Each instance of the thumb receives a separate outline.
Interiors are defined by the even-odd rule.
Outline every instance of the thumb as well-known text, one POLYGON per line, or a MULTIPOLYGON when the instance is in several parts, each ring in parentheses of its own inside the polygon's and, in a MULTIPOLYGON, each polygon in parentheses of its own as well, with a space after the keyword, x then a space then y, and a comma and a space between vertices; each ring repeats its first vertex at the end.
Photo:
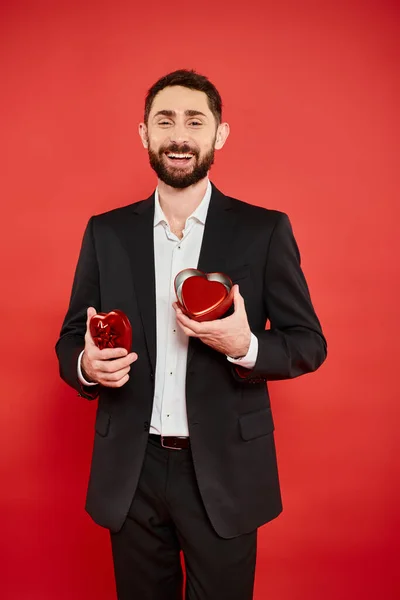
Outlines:
POLYGON ((235 284, 233 289, 234 293, 233 299, 234 301, 234 308, 235 312, 243 307, 244 302, 239 290, 239 285, 235 284))
POLYGON ((93 307, 88 307, 87 310, 87 320, 86 324, 87 334, 89 341, 94 345, 95 345, 90 332, 90 326, 89 328, 90 321, 93 316, 97 314, 97 312, 95 308, 93 307))

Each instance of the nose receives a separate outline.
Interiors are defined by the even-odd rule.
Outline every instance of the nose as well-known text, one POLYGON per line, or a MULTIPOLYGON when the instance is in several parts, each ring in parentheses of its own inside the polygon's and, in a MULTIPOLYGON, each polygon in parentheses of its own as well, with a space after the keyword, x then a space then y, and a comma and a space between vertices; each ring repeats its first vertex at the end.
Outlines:
POLYGON ((176 122, 173 128, 170 132, 170 137, 172 142, 183 144, 182 143, 188 142, 189 138, 187 129, 183 123, 176 122))

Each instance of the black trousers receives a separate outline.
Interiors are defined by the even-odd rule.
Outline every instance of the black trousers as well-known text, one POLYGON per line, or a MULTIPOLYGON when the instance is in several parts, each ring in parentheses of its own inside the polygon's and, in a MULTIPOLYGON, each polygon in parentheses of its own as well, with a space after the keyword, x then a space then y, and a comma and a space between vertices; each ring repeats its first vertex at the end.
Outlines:
POLYGON ((118 600, 181 600, 183 596, 183 579, 180 556, 182 549, 185 564, 186 576, 185 600, 251 600, 253 596, 257 535, 256 531, 231 539, 225 539, 218 536, 210 523, 199 493, 190 450, 171 450, 163 448, 156 441, 149 439, 146 455, 138 487, 126 520, 121 530, 111 534, 111 541, 118 600))

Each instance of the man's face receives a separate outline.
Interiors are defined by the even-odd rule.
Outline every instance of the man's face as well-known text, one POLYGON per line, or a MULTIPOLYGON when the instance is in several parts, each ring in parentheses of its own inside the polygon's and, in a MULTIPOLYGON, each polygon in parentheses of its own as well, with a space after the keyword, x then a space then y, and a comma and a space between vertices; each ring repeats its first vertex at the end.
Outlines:
POLYGON ((205 93, 180 86, 171 86, 160 91, 154 99, 147 125, 141 124, 140 131, 143 143, 148 149, 150 164, 159 178, 168 185, 175 188, 184 188, 193 185, 205 177, 214 161, 214 151, 217 146, 222 147, 225 137, 222 144, 216 144, 217 138, 222 137, 214 117, 208 106, 207 97, 205 93))

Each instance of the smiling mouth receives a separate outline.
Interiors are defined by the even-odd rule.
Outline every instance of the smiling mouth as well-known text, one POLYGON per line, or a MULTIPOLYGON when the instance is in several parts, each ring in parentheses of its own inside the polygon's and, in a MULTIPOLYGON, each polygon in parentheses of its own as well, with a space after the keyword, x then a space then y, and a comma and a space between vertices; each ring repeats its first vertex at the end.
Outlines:
POLYGON ((194 154, 190 153, 177 153, 170 152, 166 153, 166 156, 172 160, 188 160, 192 158, 193 158, 194 154))
POLYGON ((194 157, 194 154, 189 152, 189 153, 166 152, 165 154, 168 160, 169 164, 176 166, 183 166, 187 165, 191 162, 194 157))

